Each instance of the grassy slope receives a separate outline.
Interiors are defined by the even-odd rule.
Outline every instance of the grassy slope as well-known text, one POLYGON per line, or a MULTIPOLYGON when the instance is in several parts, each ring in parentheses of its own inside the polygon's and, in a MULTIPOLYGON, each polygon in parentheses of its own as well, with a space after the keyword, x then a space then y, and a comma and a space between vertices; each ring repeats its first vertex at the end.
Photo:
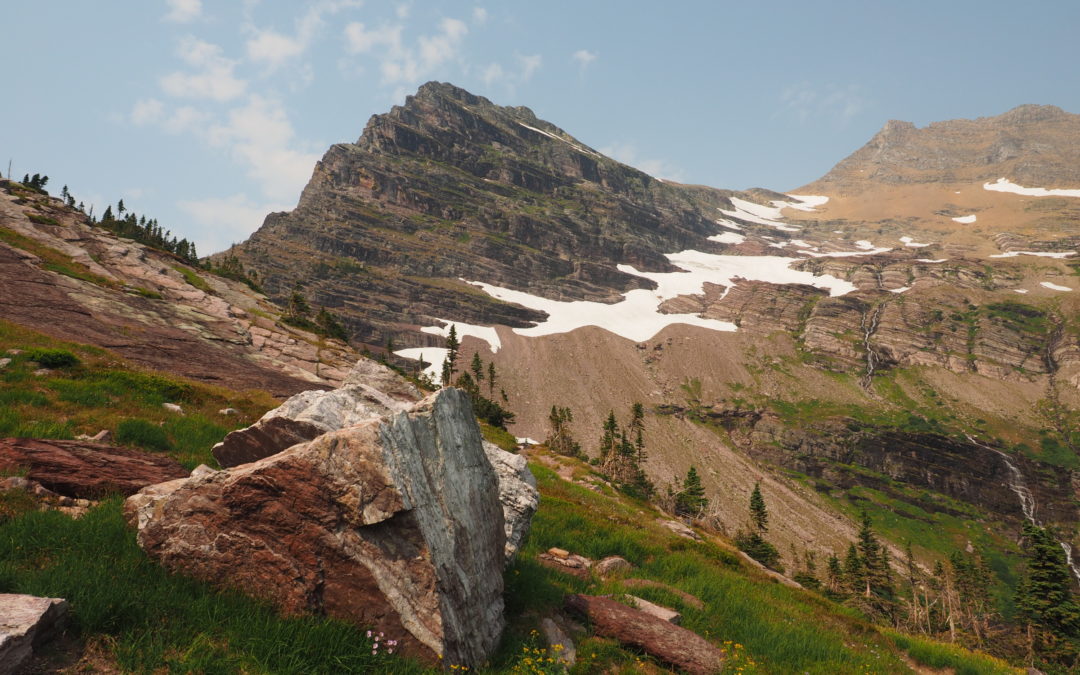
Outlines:
MULTIPOLYGON (((595 559, 618 554, 635 564, 633 576, 661 581, 703 599, 706 608, 697 610, 666 590, 637 588, 635 594, 682 611, 685 625, 723 646, 730 656, 727 672, 806 672, 829 673, 908 672, 897 645, 927 663, 960 667, 960 672, 1010 672, 999 663, 921 639, 886 635, 848 609, 813 594, 781 586, 741 564, 724 541, 694 542, 674 536, 655 522, 659 514, 647 505, 565 482, 546 467, 533 465, 543 496, 527 548, 506 574, 509 630, 491 672, 539 672, 535 630, 542 615, 558 610, 567 592, 622 593, 622 581, 583 581, 540 566, 534 555, 556 545, 595 559)), ((143 554, 121 519, 119 500, 108 500, 79 521, 58 513, 33 511, 34 504, 5 494, 0 519, 0 592, 23 592, 69 598, 74 608, 76 631, 127 670, 185 672, 420 672, 418 664, 371 653, 371 643, 361 630, 335 622, 309 618, 282 619, 259 603, 166 573, 143 554)), ((116 432, 140 419, 134 444, 152 451, 167 452, 189 465, 212 461, 207 448, 231 426, 247 423, 275 403, 260 392, 239 393, 135 370, 104 350, 58 341, 0 321, 0 350, 47 348, 70 351, 81 363, 36 377, 24 352, 0 373, 0 433, 62 436, 108 428, 116 432), (180 402, 188 413, 182 418, 161 408, 162 402, 180 402), (239 417, 218 416, 216 410, 230 405, 243 411, 239 417)), ((658 664, 602 638, 581 636, 578 643, 580 661, 574 672, 657 672, 658 664)))

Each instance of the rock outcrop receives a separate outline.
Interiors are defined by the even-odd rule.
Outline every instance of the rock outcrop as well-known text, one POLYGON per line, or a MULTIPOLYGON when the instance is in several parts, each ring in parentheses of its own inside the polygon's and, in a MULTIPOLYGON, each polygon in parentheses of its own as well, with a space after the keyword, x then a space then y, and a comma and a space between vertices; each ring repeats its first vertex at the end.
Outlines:
MULTIPOLYGON (((409 410, 420 397, 418 390, 387 367, 364 358, 353 368, 341 388, 331 391, 309 391, 294 395, 277 408, 268 412, 253 425, 229 433, 224 440, 213 448, 213 455, 223 467, 231 467, 268 457, 299 443, 312 440, 325 433, 348 427, 364 421, 409 410)), ((483 450, 496 473, 504 515, 507 563, 512 560, 527 535, 532 516, 538 506, 539 494, 525 458, 502 450, 490 442, 483 441, 483 450)))
POLYGON ((13 675, 26 666, 36 650, 46 644, 62 627, 68 615, 68 605, 67 600, 14 594, 0 594, 0 675, 13 675))
POLYGON ((241 587, 289 612, 318 612, 378 628, 413 653, 430 659, 441 655, 446 663, 476 666, 490 657, 503 629, 502 583, 505 537, 497 476, 485 452, 467 395, 457 389, 444 389, 392 417, 376 416, 253 462, 220 471, 203 470, 186 479, 152 487, 128 500, 126 508, 130 521, 137 525, 139 545, 169 568, 224 586, 241 587))
POLYGON ((170 458, 133 450, 84 441, 54 440, 19 438, 0 438, 0 469, 25 471, 27 478, 60 495, 76 498, 95 499, 111 493, 130 495, 147 486, 186 476, 188 472, 177 462, 170 458))

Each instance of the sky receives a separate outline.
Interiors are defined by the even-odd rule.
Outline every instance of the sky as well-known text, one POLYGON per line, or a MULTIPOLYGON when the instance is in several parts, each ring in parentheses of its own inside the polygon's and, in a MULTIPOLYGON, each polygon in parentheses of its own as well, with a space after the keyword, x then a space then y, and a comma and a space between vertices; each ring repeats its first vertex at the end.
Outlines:
POLYGON ((661 178, 734 190, 758 186, 786 192, 812 181, 871 138, 891 118, 923 125, 940 120, 997 115, 1023 103, 1053 104, 1080 114, 1080 3, 1070 0, 1017 3, 992 0, 777 2, 582 0, 456 2, 429 0, 53 0, 44 3, 4 0, 0 31, 5 66, 0 86, 0 173, 48 175, 54 195, 64 186, 98 213, 116 200, 196 243, 203 256, 245 239, 269 212, 293 208, 317 161, 331 144, 356 141, 370 116, 388 111, 428 80, 450 82, 502 105, 524 105, 595 149, 661 178))

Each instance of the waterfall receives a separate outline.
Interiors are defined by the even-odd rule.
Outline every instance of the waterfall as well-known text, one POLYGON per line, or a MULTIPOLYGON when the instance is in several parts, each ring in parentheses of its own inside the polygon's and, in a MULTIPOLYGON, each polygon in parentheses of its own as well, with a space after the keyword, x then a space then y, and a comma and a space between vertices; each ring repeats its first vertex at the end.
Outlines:
MULTIPOLYGON (((971 436, 966 434, 967 439, 974 444, 991 451, 1001 457, 1008 470, 1009 476, 1008 485, 1017 497, 1026 520, 1032 524, 1041 527, 1040 523, 1035 517, 1036 505, 1033 493, 1026 484, 1022 473, 1007 454, 1000 450, 980 443, 971 436)), ((1061 540, 1060 545, 1065 554, 1067 564, 1079 584, 1080 582, 1080 565, 1075 564, 1072 555, 1072 546, 1061 540)))
POLYGON ((869 391, 872 381, 877 359, 877 355, 872 346, 870 341, 877 329, 882 311, 888 301, 884 301, 875 308, 873 314, 868 320, 868 313, 863 314, 860 328, 864 331, 864 345, 866 352, 866 372, 861 381, 863 388, 869 391))

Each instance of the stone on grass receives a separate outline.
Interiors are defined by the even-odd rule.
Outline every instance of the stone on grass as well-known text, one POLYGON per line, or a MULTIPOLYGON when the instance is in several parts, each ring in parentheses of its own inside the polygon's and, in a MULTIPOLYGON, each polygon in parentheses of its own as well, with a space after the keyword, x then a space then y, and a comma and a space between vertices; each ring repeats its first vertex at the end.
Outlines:
POLYGON ((625 645, 641 650, 662 661, 694 675, 712 675, 720 671, 724 662, 724 654, 720 649, 695 633, 639 610, 626 606, 609 597, 581 595, 569 595, 565 602, 566 608, 587 617, 595 634, 614 639, 625 645))
POLYGON ((573 666, 576 662, 576 650, 573 640, 550 618, 546 617, 541 620, 541 632, 548 646, 549 655, 562 663, 568 668, 573 666))
POLYGON ((44 645, 58 634, 66 620, 68 612, 67 600, 14 594, 0 594, 0 675, 8 675, 16 673, 33 658, 34 651, 44 645))
POLYGON ((184 414, 183 408, 180 405, 166 402, 162 404, 163 408, 171 412, 178 414, 184 414))
POLYGON ((623 558, 619 556, 609 556, 600 560, 595 566, 595 571, 602 577, 606 577, 613 574, 624 574, 629 572, 633 569, 633 565, 623 558))
POLYGON ((646 613, 668 622, 675 624, 680 624, 682 618, 680 613, 672 609, 658 605, 649 601, 633 595, 626 595, 625 598, 631 606, 646 613))

